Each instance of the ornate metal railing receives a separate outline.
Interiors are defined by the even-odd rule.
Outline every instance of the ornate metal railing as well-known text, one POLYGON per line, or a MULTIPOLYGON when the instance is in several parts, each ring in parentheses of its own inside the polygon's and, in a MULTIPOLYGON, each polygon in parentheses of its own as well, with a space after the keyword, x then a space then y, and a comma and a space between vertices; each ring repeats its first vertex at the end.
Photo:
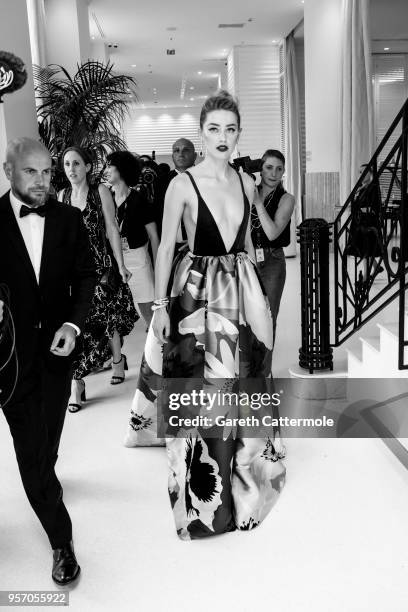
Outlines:
POLYGON ((333 225, 334 265, 335 332, 334 346, 339 346, 364 324, 376 315, 393 300, 399 297, 399 369, 408 369, 408 341, 405 337, 406 292, 408 276, 408 192, 407 169, 408 125, 408 99, 396 117, 339 213, 333 225))
POLYGON ((311 374, 316 370, 333 369, 333 350, 330 345, 330 313, 329 290, 329 255, 330 233, 329 224, 323 219, 306 219, 299 226, 297 232, 300 249, 301 279, 301 327, 302 345, 299 350, 299 366, 308 370, 311 374))

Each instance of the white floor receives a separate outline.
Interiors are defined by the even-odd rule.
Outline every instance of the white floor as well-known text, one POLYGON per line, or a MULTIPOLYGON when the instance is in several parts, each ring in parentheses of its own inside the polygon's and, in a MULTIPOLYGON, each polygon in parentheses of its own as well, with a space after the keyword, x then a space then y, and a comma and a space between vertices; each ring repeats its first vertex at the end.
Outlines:
MULTIPOLYGON (((277 505, 259 528, 251 532, 236 532, 202 541, 182 542, 176 536, 166 489, 167 479, 166 457, 163 449, 126 449, 122 444, 145 335, 140 321, 124 347, 131 366, 125 384, 115 387, 109 385, 110 372, 90 376, 87 381, 89 401, 81 413, 67 415, 58 467, 67 505, 73 518, 76 550, 82 569, 82 578, 70 594, 70 609, 76 612, 106 611, 213 612, 253 612, 260 610, 307 612, 405 612, 408 608, 408 520, 408 472, 380 440, 292 439, 287 441, 287 484, 277 505)), ((46 537, 26 500, 20 481, 10 436, 4 419, 0 419, 1 502, 0 507, 0 590, 54 590, 55 586, 50 578, 51 556, 46 537)), ((297 360, 300 337, 299 259, 288 260, 288 277, 280 314, 274 360, 274 374, 282 377, 297 360)))

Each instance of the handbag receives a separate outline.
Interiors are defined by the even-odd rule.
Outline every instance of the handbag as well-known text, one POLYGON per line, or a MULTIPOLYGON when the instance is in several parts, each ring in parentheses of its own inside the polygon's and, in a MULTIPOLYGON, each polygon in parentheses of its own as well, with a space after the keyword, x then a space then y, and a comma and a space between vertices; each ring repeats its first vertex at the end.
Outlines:
POLYGON ((120 287, 122 280, 117 267, 112 263, 112 259, 108 254, 107 259, 110 259, 110 264, 106 266, 103 270, 100 278, 99 283, 106 294, 112 294, 117 293, 120 287))
MULTIPOLYGON (((107 242, 104 223, 100 223, 101 239, 103 245, 104 257, 104 264, 99 281, 99 284, 106 295, 111 295, 117 293, 120 287, 122 280, 116 261, 113 256, 111 249, 107 242)), ((95 191, 95 198, 100 210, 101 221, 104 219, 101 200, 97 188, 95 191)))

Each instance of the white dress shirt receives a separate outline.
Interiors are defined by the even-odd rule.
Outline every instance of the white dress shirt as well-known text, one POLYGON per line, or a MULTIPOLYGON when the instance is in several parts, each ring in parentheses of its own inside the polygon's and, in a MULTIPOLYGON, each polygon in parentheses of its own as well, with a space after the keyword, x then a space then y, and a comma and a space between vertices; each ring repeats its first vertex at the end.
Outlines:
MULTIPOLYGON (((20 218, 20 209, 25 204, 21 201, 10 190, 10 202, 19 228, 21 233, 32 264, 38 284, 39 281, 44 233, 45 218, 37 214, 29 214, 20 218)), ((74 328, 78 336, 81 330, 73 323, 66 322, 65 324, 69 325, 74 328)))

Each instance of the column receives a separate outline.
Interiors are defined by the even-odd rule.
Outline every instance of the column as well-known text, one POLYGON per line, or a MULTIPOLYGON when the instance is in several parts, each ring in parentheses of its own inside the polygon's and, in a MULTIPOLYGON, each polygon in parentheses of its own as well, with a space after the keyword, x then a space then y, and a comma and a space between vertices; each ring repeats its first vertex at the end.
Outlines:
POLYGON ((73 76, 77 71, 77 65, 85 62, 92 57, 89 27, 88 5, 87 0, 45 0, 46 37, 47 63, 54 63, 62 66, 73 76))
POLYGON ((339 205, 340 136, 340 118, 341 12, 342 0, 306 0, 304 7, 305 68, 305 112, 306 134, 306 178, 305 182, 306 198, 306 217, 320 217, 332 222, 335 215, 335 206, 339 205))

